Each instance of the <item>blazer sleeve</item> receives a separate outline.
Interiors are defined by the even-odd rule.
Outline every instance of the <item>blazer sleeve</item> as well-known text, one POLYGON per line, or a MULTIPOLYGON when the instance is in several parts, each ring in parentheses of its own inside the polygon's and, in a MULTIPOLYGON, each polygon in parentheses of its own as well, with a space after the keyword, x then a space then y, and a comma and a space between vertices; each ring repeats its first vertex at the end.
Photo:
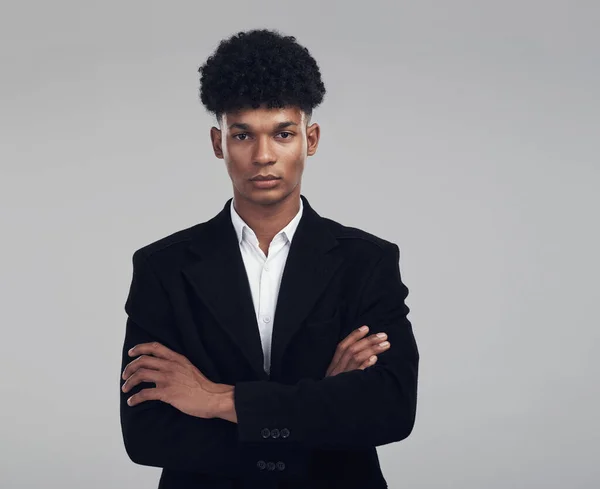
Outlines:
POLYGON ((359 303, 359 311, 355 321, 344 330, 346 334, 363 324, 369 325, 371 332, 385 331, 392 346, 386 352, 379 354, 377 363, 365 369, 346 372, 319 380, 302 379, 292 386, 269 381, 251 381, 239 382, 235 385, 234 402, 237 415, 239 439, 241 443, 290 444, 316 449, 357 449, 382 445, 405 439, 412 432, 416 415, 419 353, 408 316, 409 309, 405 302, 409 290, 402 282, 399 265, 399 247, 390 242, 366 280, 359 303), (266 430, 276 428, 283 434, 275 439, 267 437, 266 430))
MULTIPOLYGON (((142 382, 126 393, 120 389, 120 420, 125 449, 130 459, 137 464, 178 470, 227 475, 237 474, 240 467, 240 455, 235 424, 218 418, 208 419, 194 417, 180 411, 169 404, 158 400, 148 400, 131 407, 126 402, 129 397, 143 389, 156 387, 154 383, 142 382)), ((125 309, 128 315, 123 346, 120 376, 120 388, 125 383, 121 376, 125 366, 135 358, 128 355, 128 350, 136 344, 157 341, 181 354, 181 343, 176 332, 172 308, 166 294, 158 278, 151 269, 149 261, 140 249, 133 254, 133 275, 125 309)))

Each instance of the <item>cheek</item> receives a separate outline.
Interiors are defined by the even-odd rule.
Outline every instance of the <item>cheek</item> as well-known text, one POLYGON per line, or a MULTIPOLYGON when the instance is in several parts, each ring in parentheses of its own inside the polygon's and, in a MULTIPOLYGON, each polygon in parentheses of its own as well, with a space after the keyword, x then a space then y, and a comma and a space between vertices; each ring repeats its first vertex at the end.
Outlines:
POLYGON ((234 143, 236 142, 229 142, 227 141, 223 143, 222 149, 224 156, 233 163, 233 162, 238 161, 243 161, 249 157, 249 145, 239 144, 234 143))
POLYGON ((294 169, 297 176, 301 176, 304 170, 305 159, 303 158, 302 158, 297 161, 297 162, 294 169))
POLYGON ((306 153, 302 151, 302 148, 300 144, 296 145, 296 144, 292 147, 286 148, 284 152, 280 153, 279 158, 284 162, 287 169, 287 175, 297 175, 301 173, 304 169, 304 164, 306 157, 306 153))
POLYGON ((226 155, 224 151, 224 157, 228 173, 229 173, 231 177, 238 178, 245 177, 248 173, 248 165, 244 162, 249 161, 242 155, 238 153, 240 152, 230 148, 226 155))

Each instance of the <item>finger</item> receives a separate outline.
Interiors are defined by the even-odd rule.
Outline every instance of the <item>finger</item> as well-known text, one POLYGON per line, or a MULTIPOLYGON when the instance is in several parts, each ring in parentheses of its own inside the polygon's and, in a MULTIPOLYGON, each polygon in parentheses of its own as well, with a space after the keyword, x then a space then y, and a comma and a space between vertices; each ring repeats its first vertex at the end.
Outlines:
POLYGON ((144 368, 156 370, 165 370, 169 368, 169 362, 164 359, 151 356, 147 355, 142 355, 131 362, 126 366, 122 374, 122 378, 125 380, 129 377, 138 369, 143 367, 144 368))
POLYGON ((362 365, 366 360, 367 362, 372 355, 378 355, 388 350, 391 346, 390 341, 383 342, 373 345, 358 353, 350 360, 348 369, 357 368, 358 365, 362 365))
POLYGON ((334 376, 341 372, 351 371, 357 369, 363 370, 368 367, 376 363, 377 359, 376 353, 380 353, 390 347, 383 347, 373 346, 368 348, 356 355, 342 367, 342 362, 338 363, 338 365, 332 372, 327 374, 327 376, 334 376))
POLYGON ((362 370, 366 369, 366 368, 375 364, 377 360, 377 356, 376 355, 372 355, 372 356, 362 363, 358 368, 362 370))
POLYGON ((187 358, 182 355, 172 350, 158 342, 154 341, 155 342, 143 343, 136 345, 130 349, 128 353, 130 356, 134 356, 144 354, 151 355, 156 357, 174 361, 181 361, 187 358))
POLYGON ((127 392, 142 382, 151 382, 157 385, 162 384, 165 378, 164 372, 142 368, 140 368, 123 383, 122 390, 123 392, 127 392))
POLYGON ((389 341, 384 341, 379 338, 375 338, 371 345, 358 352, 350 359, 349 364, 350 368, 355 368, 359 365, 361 365, 364 361, 368 360, 371 355, 378 355, 389 349, 391 345, 389 341))
POLYGON ((150 400, 158 400, 163 401, 163 390, 156 388, 146 388, 128 398, 127 403, 130 406, 134 406, 142 402, 150 400))
POLYGON ((338 368, 343 371, 355 369, 366 359, 372 354, 379 352, 377 348, 373 349, 374 344, 382 342, 387 336, 385 333, 381 332, 363 339, 348 347, 342 356, 338 364, 338 368))
POLYGON ((330 370, 336 367, 340 359, 345 352, 346 348, 360 339, 366 335, 369 329, 368 325, 364 325, 360 328, 356 329, 352 332, 343 340, 339 343, 334 354, 334 356, 330 364, 330 370), (365 329, 361 331, 361 328, 365 328, 365 329))
MULTIPOLYGON (((337 360, 335 364, 332 363, 332 367, 335 371, 336 374, 344 371, 348 370, 348 364, 355 352, 366 346, 364 345, 369 345, 371 342, 370 338, 374 337, 376 335, 372 335, 364 339, 356 338, 354 344, 347 344, 345 350, 341 350, 343 343, 341 344, 339 349, 335 352, 338 354, 337 360)), ((336 358, 334 355, 334 361, 336 358)))

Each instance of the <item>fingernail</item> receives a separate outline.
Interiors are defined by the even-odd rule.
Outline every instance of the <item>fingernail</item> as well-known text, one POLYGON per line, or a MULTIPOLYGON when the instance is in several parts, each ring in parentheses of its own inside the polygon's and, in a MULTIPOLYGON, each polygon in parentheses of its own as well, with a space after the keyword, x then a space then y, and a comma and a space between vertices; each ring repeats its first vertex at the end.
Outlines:
POLYGON ((372 363, 376 360, 376 356, 372 355, 374 356, 372 356, 369 358, 369 362, 372 363))
POLYGON ((378 346, 382 347, 386 347, 390 344, 389 343, 388 341, 385 341, 379 344, 381 345, 378 346))
POLYGON ((385 338, 387 336, 386 333, 378 333, 376 336, 379 338, 385 338))
POLYGON ((364 332, 368 330, 368 327, 365 325, 364 325, 360 327, 359 330, 359 331, 364 332))

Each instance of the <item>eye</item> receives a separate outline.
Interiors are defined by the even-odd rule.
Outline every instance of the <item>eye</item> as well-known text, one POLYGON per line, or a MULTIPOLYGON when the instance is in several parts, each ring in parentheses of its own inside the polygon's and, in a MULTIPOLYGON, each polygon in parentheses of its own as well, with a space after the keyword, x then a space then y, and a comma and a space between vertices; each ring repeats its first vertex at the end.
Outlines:
POLYGON ((283 137, 283 139, 288 139, 292 137, 292 133, 284 131, 285 132, 278 133, 281 135, 285 135, 283 134, 290 136, 288 137, 283 137))
POLYGON ((245 136, 243 137, 247 136, 247 133, 240 133, 233 136, 233 138, 235 138, 241 141, 244 141, 245 139, 246 138, 240 139, 237 137, 239 136, 245 136))

